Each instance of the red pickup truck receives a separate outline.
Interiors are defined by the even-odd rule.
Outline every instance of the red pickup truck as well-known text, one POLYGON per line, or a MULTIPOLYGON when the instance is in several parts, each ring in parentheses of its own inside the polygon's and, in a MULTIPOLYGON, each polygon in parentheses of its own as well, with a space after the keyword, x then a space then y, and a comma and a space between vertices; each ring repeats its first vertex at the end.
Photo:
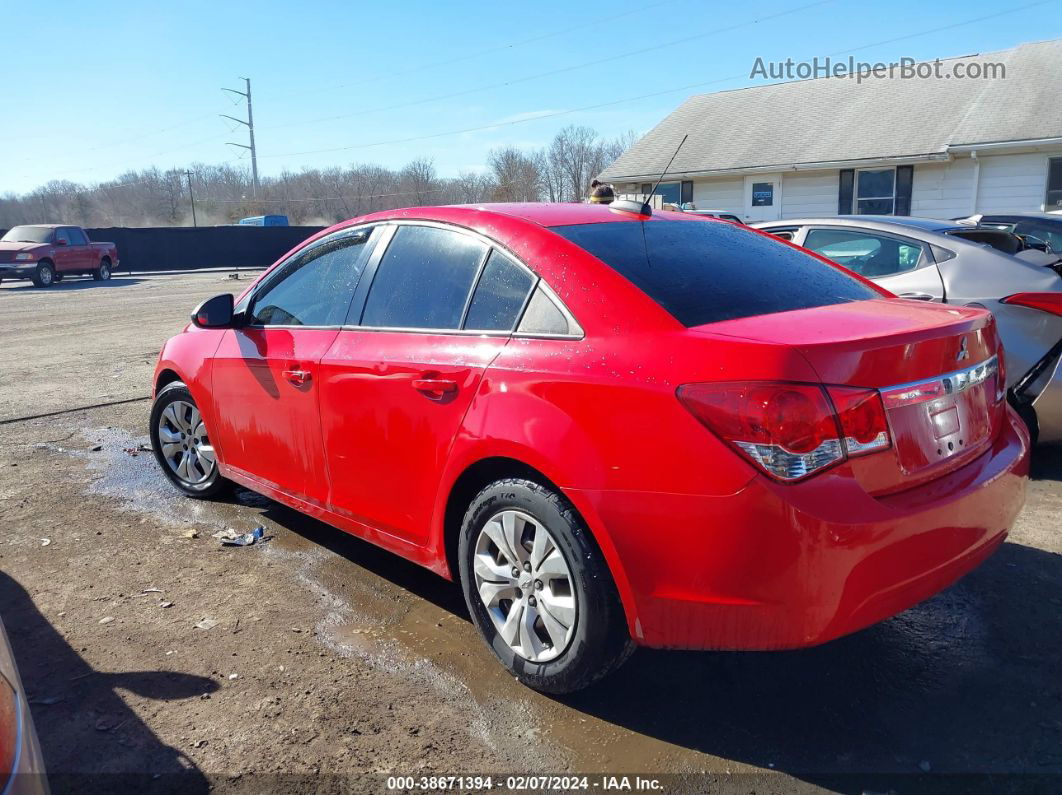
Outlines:
POLYGON ((95 280, 107 281, 118 264, 116 244, 103 242, 90 242, 83 229, 77 226, 36 224, 15 226, 0 238, 0 279, 31 279, 37 287, 49 287, 67 275, 85 273, 91 274, 95 280))

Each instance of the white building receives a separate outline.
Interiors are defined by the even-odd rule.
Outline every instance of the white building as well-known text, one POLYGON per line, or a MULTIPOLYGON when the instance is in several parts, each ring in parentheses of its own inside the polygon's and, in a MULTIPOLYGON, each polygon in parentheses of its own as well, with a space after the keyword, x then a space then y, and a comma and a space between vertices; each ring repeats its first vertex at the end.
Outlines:
POLYGON ((730 210, 747 221, 857 213, 891 214, 949 218, 977 213, 1062 210, 1062 40, 1022 45, 1009 50, 939 61, 941 73, 953 78, 865 78, 862 83, 847 77, 817 78, 691 97, 604 171, 600 178, 613 183, 619 194, 647 193, 685 135, 689 136, 657 193, 670 202, 693 202, 698 209, 730 210), (986 76, 959 78, 953 73, 958 62, 967 73, 982 71, 986 76))

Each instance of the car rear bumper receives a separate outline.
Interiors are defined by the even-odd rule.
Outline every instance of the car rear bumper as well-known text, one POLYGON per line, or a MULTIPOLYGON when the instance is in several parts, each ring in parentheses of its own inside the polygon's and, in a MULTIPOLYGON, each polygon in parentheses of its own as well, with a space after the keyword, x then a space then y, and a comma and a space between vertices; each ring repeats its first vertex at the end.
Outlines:
POLYGON ((586 506, 606 529, 622 571, 631 634, 638 644, 657 647, 708 649, 778 649, 817 645, 883 620, 943 590, 981 563, 1001 544, 1023 504, 1028 469, 1029 439, 1022 423, 1009 409, 1005 426, 989 451, 958 470, 921 487, 879 499, 868 494, 852 478, 835 471, 796 485, 782 485, 759 476, 735 495, 710 497, 640 492, 573 492, 573 500, 586 506))

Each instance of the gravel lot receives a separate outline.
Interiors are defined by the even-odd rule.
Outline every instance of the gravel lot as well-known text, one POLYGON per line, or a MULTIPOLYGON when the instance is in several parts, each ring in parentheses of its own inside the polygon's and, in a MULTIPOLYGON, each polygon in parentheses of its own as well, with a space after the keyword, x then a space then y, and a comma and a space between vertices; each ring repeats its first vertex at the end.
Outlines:
POLYGON ((387 553, 246 491, 227 501, 202 503, 178 497, 138 445, 146 442, 147 393, 155 358, 164 339, 179 330, 199 299, 241 286, 220 273, 114 279, 106 284, 71 279, 47 291, 7 282, 0 290, 0 610, 15 646, 55 791, 133 786, 133 778, 86 778, 87 774, 139 775, 134 786, 149 790, 383 789, 386 774, 666 773, 666 788, 703 790, 706 771, 722 789, 737 791, 965 789, 976 783, 947 774, 1025 774, 992 781, 994 789, 1058 788, 1062 768, 1062 450, 1039 448, 1026 508, 1001 552, 952 589, 888 622, 814 650, 773 653, 672 653, 640 650, 619 673, 590 691, 557 700, 532 693, 504 674, 474 633, 456 587, 387 553), (248 531, 261 522, 271 540, 253 548, 221 548, 210 534, 230 526, 248 531))

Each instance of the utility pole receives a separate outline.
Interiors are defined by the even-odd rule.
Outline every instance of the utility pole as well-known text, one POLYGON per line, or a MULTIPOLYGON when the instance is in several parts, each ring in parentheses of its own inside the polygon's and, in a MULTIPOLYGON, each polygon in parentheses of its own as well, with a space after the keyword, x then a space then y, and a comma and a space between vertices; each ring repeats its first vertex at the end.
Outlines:
POLYGON ((193 226, 196 227, 197 225, 196 213, 194 195, 192 185, 192 172, 188 169, 185 173, 188 182, 188 186, 191 204, 191 208, 193 219, 193 226))
POLYGON ((229 142, 230 145, 249 150, 251 158, 252 172, 252 197, 256 199, 259 186, 254 131, 250 78, 242 78, 245 82, 246 91, 224 88, 222 90, 245 97, 247 106, 247 119, 245 120, 223 114, 219 114, 224 118, 234 121, 247 127, 249 134, 249 145, 229 142))

